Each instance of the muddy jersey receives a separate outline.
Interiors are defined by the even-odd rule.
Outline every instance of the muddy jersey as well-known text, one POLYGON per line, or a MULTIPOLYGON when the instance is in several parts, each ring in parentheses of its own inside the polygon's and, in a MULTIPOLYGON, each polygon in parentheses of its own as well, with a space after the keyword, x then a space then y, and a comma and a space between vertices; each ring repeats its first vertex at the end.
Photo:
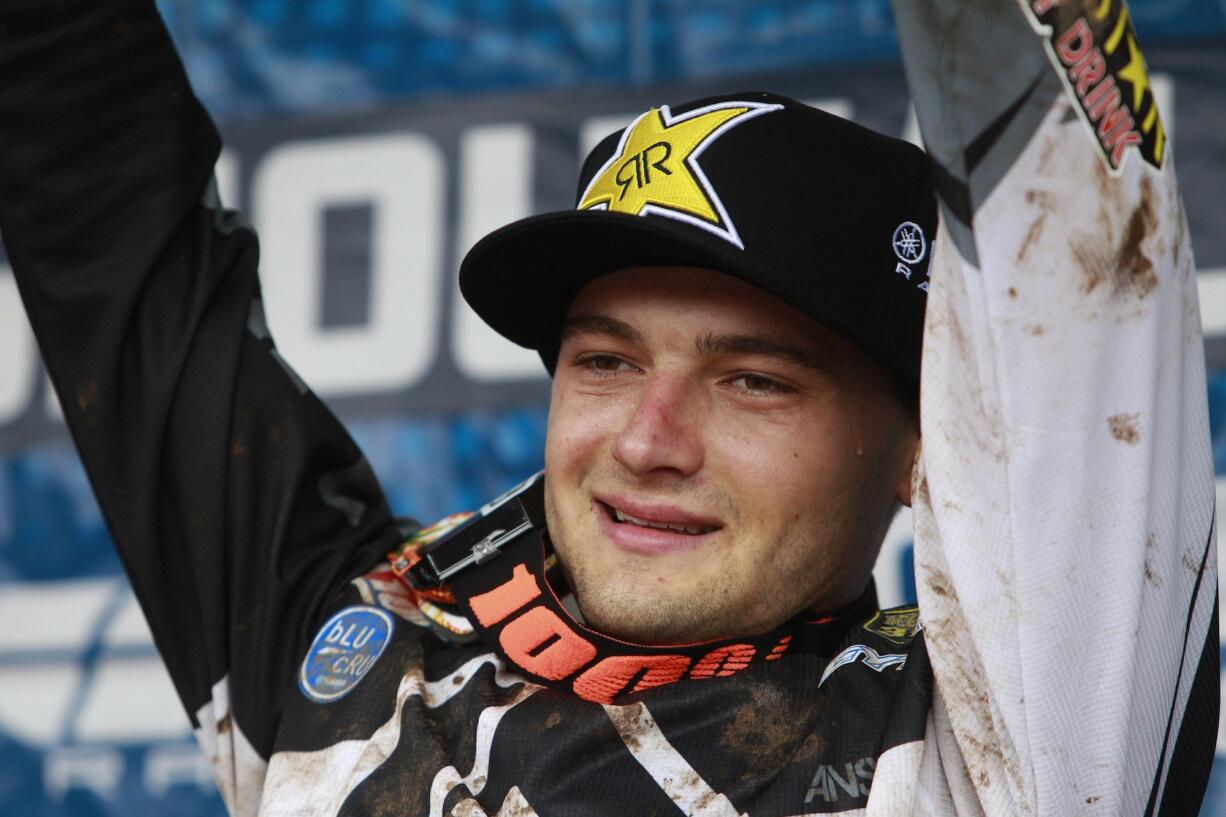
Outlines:
MULTIPOLYGON (((209 181, 220 145, 151 3, 140 0, 0 0, 0 232, 70 429, 155 639, 231 812, 244 815, 418 814, 423 815, 1194 814, 1206 781, 1217 728, 1218 673, 1213 490, 1194 268, 1169 150, 1125 6, 1046 0, 896 4, 907 73, 943 200, 941 233, 898 249, 901 275, 916 252, 934 253, 924 343, 921 455, 915 472, 916 570, 923 629, 914 610, 873 611, 871 602, 830 620, 796 619, 743 651, 696 658, 657 685, 636 671, 606 701, 577 693, 574 677, 534 681, 482 642, 465 641, 463 619, 411 596, 387 560, 416 529, 394 520, 368 464, 338 422, 279 356, 262 318, 255 233, 218 202, 209 181)), ((529 612, 506 610, 503 631, 529 612)))

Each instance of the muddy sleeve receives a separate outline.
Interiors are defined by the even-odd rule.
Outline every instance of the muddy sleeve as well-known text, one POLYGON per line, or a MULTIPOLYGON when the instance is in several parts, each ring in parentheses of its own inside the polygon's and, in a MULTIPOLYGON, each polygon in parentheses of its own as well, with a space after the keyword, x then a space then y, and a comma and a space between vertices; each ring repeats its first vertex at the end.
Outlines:
POLYGON ((161 654, 235 812, 238 780, 248 798, 256 796, 282 707, 320 607, 336 585, 374 563, 395 539, 384 497, 364 459, 338 422, 280 359, 264 326, 257 275, 257 241, 250 227, 218 204, 209 182, 219 146, 218 134, 192 91, 153 3, 142 0, 0 0, 0 232, 70 430, 161 654))
POLYGON ((1076 4, 1052 0, 930 0, 894 3, 907 76, 939 185, 942 208, 924 338, 921 409, 922 451, 914 482, 917 592, 940 701, 936 742, 941 751, 957 801, 988 814, 1196 814, 1212 761, 1218 720, 1217 580, 1213 477, 1194 261, 1168 143, 1133 24, 1120 0, 1076 4))

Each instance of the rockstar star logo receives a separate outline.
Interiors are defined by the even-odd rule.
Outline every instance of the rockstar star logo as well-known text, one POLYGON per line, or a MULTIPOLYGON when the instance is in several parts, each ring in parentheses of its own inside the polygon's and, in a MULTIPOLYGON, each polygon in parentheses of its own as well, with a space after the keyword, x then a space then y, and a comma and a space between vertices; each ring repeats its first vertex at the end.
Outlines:
POLYGON ((758 115, 783 108, 777 104, 732 101, 719 103, 674 116, 667 105, 648 111, 626 128, 613 155, 595 174, 580 199, 578 209, 601 209, 638 215, 656 215, 683 221, 710 231, 743 249, 743 244, 721 201, 697 161, 704 150, 729 129, 758 115))
POLYGON ((1133 94, 1132 110, 1136 113, 1140 111, 1145 92, 1149 87, 1146 64, 1132 36, 1128 34, 1125 39, 1128 48, 1129 60, 1127 64, 1117 72, 1118 77, 1128 82, 1132 88, 1133 94))

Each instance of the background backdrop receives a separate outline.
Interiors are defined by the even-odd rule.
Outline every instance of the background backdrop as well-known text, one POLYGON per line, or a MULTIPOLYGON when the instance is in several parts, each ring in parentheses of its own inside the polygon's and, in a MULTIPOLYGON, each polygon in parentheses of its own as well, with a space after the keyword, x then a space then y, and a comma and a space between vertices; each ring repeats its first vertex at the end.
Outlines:
MULTIPOLYGON (((795 96, 888 133, 917 139, 886 0, 316 0, 168 0, 160 4, 199 94, 222 126, 228 146, 217 169, 224 201, 247 212, 261 232, 264 286, 270 321, 283 353, 348 422, 380 476, 396 511, 428 520, 481 503, 541 466, 547 386, 536 357, 498 340, 461 304, 453 280, 460 256, 484 232, 533 211, 571 207, 578 161, 589 146, 646 107, 732 90, 769 89, 795 96)), ((10 273, 0 258, 0 815, 222 815, 224 810, 131 596, 43 375, 10 273)), ((1180 174, 1198 256, 1210 373, 1209 398, 1218 473, 1226 468, 1226 0, 1132 0, 1180 174)), ((909 518, 903 517, 892 532, 876 573, 884 605, 912 599, 909 518)), ((1219 737, 1219 758, 1204 815, 1226 815, 1226 741, 1219 737)), ((1219 479, 1218 510, 1226 510, 1226 481, 1219 479)))

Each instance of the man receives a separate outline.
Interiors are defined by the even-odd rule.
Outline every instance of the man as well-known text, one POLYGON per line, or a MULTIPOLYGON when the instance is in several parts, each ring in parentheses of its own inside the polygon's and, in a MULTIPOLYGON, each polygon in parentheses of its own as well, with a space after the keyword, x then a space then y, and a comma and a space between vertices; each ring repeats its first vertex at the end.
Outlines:
POLYGON ((597 148, 584 167, 576 210, 508 226, 473 249, 460 275, 469 301, 506 336, 537 349, 555 377, 545 473, 472 517, 420 530, 395 523, 364 460, 334 419, 276 354, 261 315, 254 236, 207 188, 218 142, 149 3, 20 3, 0 7, 0 80, 0 229, 71 429, 156 639, 231 811, 237 814, 1194 814, 1206 781, 1216 723, 1216 569, 1205 404, 1192 261, 1160 125, 1124 6, 992 3, 897 8, 903 47, 945 212, 938 235, 925 160, 912 148, 770 94, 737 94, 651 110, 597 148), (876 612, 868 575, 895 503, 914 501, 921 634, 913 610, 876 612), (922 390, 922 448, 914 408, 925 308, 922 390), (999 53, 1012 55, 1008 72, 981 70, 999 53))

